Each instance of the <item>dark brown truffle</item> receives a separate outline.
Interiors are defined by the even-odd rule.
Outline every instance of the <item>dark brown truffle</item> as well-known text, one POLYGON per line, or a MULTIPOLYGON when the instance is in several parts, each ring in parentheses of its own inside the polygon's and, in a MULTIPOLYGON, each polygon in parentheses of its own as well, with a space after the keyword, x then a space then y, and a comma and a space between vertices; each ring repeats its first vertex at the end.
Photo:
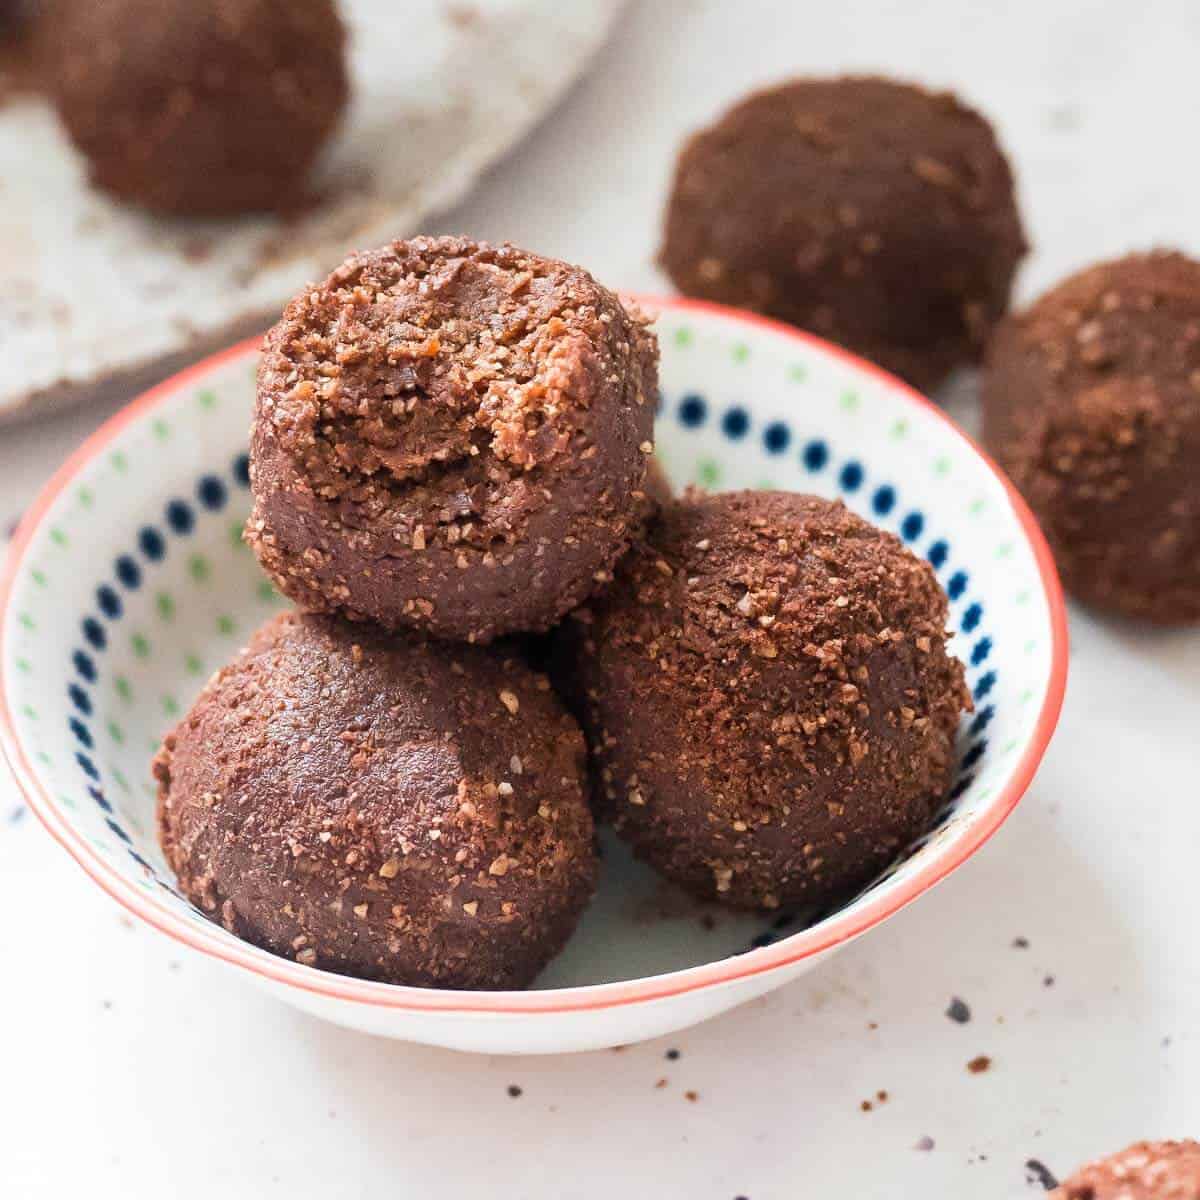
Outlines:
POLYGON ((1200 622, 1200 301, 1200 264, 1179 254, 1161 252, 1127 257, 1077 273, 1000 327, 990 349, 984 385, 984 441, 1029 502, 1047 534, 1066 587, 1080 600, 1110 612, 1162 624, 1200 622))
POLYGON ((919 387, 932 388, 955 366, 978 360, 988 332, 1007 307, 1012 277, 1026 247, 1016 206, 1012 173, 987 121, 953 96, 878 78, 801 79, 751 95, 687 142, 678 158, 660 259, 681 292, 773 316, 825 336, 872 360, 919 387))
POLYGON ((331 0, 57 0, 47 8, 42 35, 53 97, 68 135, 86 158, 92 183, 123 201, 168 214, 208 215, 293 208, 305 199, 305 176, 342 113, 348 95, 344 29, 331 0))
POLYGON ((1119 1153, 1083 1167, 1050 1193, 1051 1200, 1200 1200, 1200 1143, 1189 1141, 1140 1142, 1119 1153))
POLYGON ((645 860, 694 893, 745 907, 822 904, 843 897, 865 883, 927 826, 952 777, 954 733, 961 709, 969 706, 962 665, 946 651, 947 602, 929 566, 839 504, 804 495, 761 491, 705 496, 692 492, 669 506, 619 566, 614 586, 564 624, 556 651, 555 678, 581 715, 593 754, 593 792, 598 809, 645 860))
POLYGON ((252 449, 253 512, 246 536, 283 591, 309 610, 335 610, 390 627, 415 626, 446 638, 486 641, 509 632, 546 630, 605 580, 642 514, 657 387, 657 345, 642 320, 582 269, 506 246, 495 247, 455 238, 419 238, 353 257, 322 284, 296 297, 269 336, 260 370, 252 449))
POLYGON ((591 817, 584 794, 584 745, 581 732, 540 677, 507 651, 429 643, 414 635, 387 636, 329 618, 288 613, 267 622, 237 659, 215 676, 155 759, 161 845, 186 897, 236 935, 301 963, 377 981, 452 988, 525 987, 567 940, 593 890, 596 870, 591 817))

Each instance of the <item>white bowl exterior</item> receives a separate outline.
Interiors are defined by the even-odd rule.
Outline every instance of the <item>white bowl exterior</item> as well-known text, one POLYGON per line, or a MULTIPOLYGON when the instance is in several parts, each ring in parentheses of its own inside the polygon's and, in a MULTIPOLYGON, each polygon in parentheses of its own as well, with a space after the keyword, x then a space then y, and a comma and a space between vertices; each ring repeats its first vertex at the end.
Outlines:
POLYGON ((756 998, 809 971, 833 951, 826 951, 783 967, 748 978, 631 1005, 538 1014, 439 1012, 410 1012, 387 1007, 348 1003, 257 976, 252 976, 266 990, 297 1009, 360 1032, 469 1052, 513 1055, 582 1052, 636 1043, 683 1030, 756 998))
MULTIPOLYGON (((160 926, 187 927, 193 942, 226 946, 234 940, 175 894, 156 844, 148 763, 153 748, 207 679, 279 603, 236 534, 250 502, 244 484, 244 455, 257 354, 247 346, 170 382, 79 465, 32 529, 4 616, 2 652, 13 764, 45 822, 127 901, 151 911, 160 926)), ((838 496, 884 528, 903 532, 917 554, 946 543, 941 580, 966 579, 952 603, 951 627, 975 623, 952 645, 968 663, 968 680, 990 715, 979 729, 964 721, 963 754, 984 742, 950 818, 849 909, 873 902, 937 860, 949 860, 985 820, 1033 744, 1055 669, 1054 617, 1032 548, 1003 484, 940 415, 916 403, 906 389, 813 341, 701 308, 670 307, 659 317, 664 405, 657 432, 657 452, 675 481, 721 488, 769 486, 838 496), (852 490, 843 486, 854 463, 863 477, 852 490)), ((815 964, 816 955, 731 982, 688 988, 666 997, 564 1013, 423 1012, 331 996, 268 979, 265 985, 293 1004, 341 1024, 379 1034, 492 1053, 551 1052, 625 1043, 685 1027, 779 985, 815 964)), ((250 947, 249 953, 301 979, 305 970, 250 947)), ((541 995, 570 998, 571 989, 541 995)))

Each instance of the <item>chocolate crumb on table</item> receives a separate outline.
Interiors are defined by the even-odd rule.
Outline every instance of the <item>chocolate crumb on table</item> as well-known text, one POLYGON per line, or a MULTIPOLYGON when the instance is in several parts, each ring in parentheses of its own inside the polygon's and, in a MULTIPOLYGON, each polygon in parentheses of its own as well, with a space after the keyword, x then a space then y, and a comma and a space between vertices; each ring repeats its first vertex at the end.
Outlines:
POLYGON ((523 1093, 523 1089, 519 1086, 511 1083, 507 1088, 507 1093, 510 1098, 519 1098, 523 1093))
POLYGON ((1058 1181, 1054 1174, 1039 1160, 1030 1157, 1025 1163, 1026 1179, 1028 1183, 1042 1186, 1046 1191, 1050 1191, 1058 1186, 1058 1181))
POLYGON ((945 1013, 950 1020, 960 1024, 967 1024, 971 1019, 971 1011, 968 1005, 960 997, 953 997, 945 1013))
POLYGON ((986 1055, 979 1055, 968 1062, 966 1066, 967 1071, 972 1074, 981 1074, 987 1072, 990 1068, 992 1064, 992 1059, 986 1055))

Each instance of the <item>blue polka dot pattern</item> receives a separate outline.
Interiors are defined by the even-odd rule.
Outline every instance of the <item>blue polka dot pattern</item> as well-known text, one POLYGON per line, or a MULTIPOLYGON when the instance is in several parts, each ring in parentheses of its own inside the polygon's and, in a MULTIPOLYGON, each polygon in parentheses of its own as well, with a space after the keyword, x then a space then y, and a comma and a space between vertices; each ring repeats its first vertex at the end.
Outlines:
POLYGON ((768 452, 774 455, 782 453, 787 449, 791 439, 791 435, 788 427, 779 421, 766 426, 763 436, 764 445, 768 452))
POLYGON ((120 617, 123 610, 123 606, 119 596, 113 588, 106 584, 98 588, 96 595, 98 605, 102 614, 110 620, 114 620, 120 617))
POLYGON ((924 518, 922 514, 914 511, 908 514, 901 523, 901 535, 905 541, 910 542, 914 541, 920 537, 924 529, 924 518))
POLYGON ((968 585, 968 577, 966 573, 962 571, 958 571, 951 576, 946 588, 948 597, 952 602, 960 599, 965 592, 968 585))
MULTIPOLYGON (((86 792, 105 815, 108 828, 124 843, 131 857, 167 891, 176 894, 173 888, 157 876, 137 851, 101 785, 100 771, 91 755, 96 739, 87 721, 93 716, 93 702, 86 688, 77 682, 69 682, 67 692, 76 713, 68 718, 69 731, 81 748, 74 757, 87 782, 86 792)), ((166 559, 169 535, 186 536, 192 533, 197 523, 197 512, 186 500, 174 499, 165 508, 164 516, 169 534, 147 524, 136 535, 137 550, 148 565, 144 567, 131 553, 116 557, 113 567, 117 583, 131 591, 141 587, 147 570, 166 559)), ((104 623, 120 621, 125 607, 121 595, 111 583, 102 583, 96 588, 95 597, 99 615, 90 614, 81 618, 81 634, 91 651, 105 651, 110 637, 104 623)), ((227 506, 230 485, 215 474, 205 474, 195 484, 195 496, 201 511, 215 513, 227 506)), ((89 651, 78 647, 71 652, 71 665, 84 684, 94 685, 99 677, 96 661, 89 651)), ((244 453, 233 460, 230 473, 234 484, 243 488, 249 485, 249 459, 244 453)))
POLYGON ((707 406, 704 399, 696 395, 688 395, 683 398, 679 406, 679 419, 684 426, 691 428, 697 428, 705 422, 707 415, 707 406))
POLYGON ((809 471, 814 472, 822 470, 829 460, 829 451, 825 442, 820 440, 813 440, 806 445, 803 454, 803 461, 805 466, 809 471))
POLYGON ((190 505, 185 501, 177 499, 168 503, 165 514, 167 522, 172 531, 180 535, 190 534, 195 525, 195 515, 190 505))
POLYGON ((88 617, 83 620, 81 627, 83 634, 88 643, 96 650, 102 650, 106 648, 107 642, 107 636, 101 623, 95 617, 88 617))
POLYGON ((979 603, 972 603, 966 610, 963 615, 960 625, 962 631, 968 633, 973 632, 978 626, 982 617, 983 612, 982 607, 979 603))
POLYGON ((981 700, 987 696, 994 688, 997 678, 995 671, 989 671, 981 677, 976 685, 974 692, 974 699, 981 700))
POLYGON ((884 485, 875 492, 872 498, 872 507, 875 513, 881 516, 886 516, 894 508, 896 501, 896 494, 894 488, 890 485, 884 485))
POLYGON ((965 770, 974 766, 982 757, 985 752, 987 744, 986 739, 977 742, 969 748, 961 763, 961 768, 965 770))
POLYGON ((131 840, 128 834, 121 825, 111 818, 108 818, 105 823, 110 830, 127 845, 131 844, 131 840))
POLYGON ((862 484, 865 477, 863 467, 857 461, 850 461, 843 467, 839 477, 840 485, 843 491, 850 493, 856 492, 862 484))
POLYGON ((969 728, 969 732, 973 735, 980 733, 989 725, 995 714, 995 710, 994 706, 988 705, 977 714, 972 721, 969 728))
POLYGON ((207 475, 202 478, 197 485, 196 493, 201 506, 210 511, 217 511, 225 505, 228 497, 228 493, 224 483, 216 475, 207 475))
POLYGON ((732 440, 739 440, 745 436, 749 429, 750 421, 748 413, 740 407, 732 407, 724 414, 721 425, 723 432, 732 440))
POLYGON ((989 655, 992 647, 992 643, 990 637, 983 637, 974 646, 971 653, 971 665, 977 666, 983 663, 989 655))
POLYGON ((930 547, 927 554, 927 559, 935 570, 940 570, 946 563, 949 553, 949 548, 947 543, 943 540, 937 540, 930 547))
POLYGON ((144 556, 152 562, 157 562, 162 560, 166 552, 166 544, 163 535, 155 528, 148 526, 140 531, 138 538, 139 547, 144 556))
POLYGON ((142 575, 141 569, 133 558, 128 555, 123 555, 116 559, 115 570, 118 581, 128 589, 135 590, 140 586, 142 575))

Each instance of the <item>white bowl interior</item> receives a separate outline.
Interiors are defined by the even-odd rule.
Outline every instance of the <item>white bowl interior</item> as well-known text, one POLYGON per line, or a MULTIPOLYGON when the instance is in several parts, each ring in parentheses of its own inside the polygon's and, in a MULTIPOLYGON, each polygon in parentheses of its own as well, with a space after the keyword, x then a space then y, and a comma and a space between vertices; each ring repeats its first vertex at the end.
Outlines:
MULTIPOLYGON (((192 923, 209 939, 232 940, 178 896, 156 845, 149 761, 164 731, 184 712, 205 680, 280 603, 239 536, 249 505, 244 459, 257 352, 248 346, 168 383, 85 462, 51 502, 34 529, 4 617, 3 662, 14 737, 42 796, 38 810, 103 870, 119 891, 149 900, 168 922, 192 923)), ((674 482, 722 489, 768 486, 838 497, 930 559, 950 596, 955 650, 966 663, 977 710, 961 724, 959 777, 937 825, 848 907, 879 889, 896 888, 935 856, 947 856, 989 810, 1030 744, 1052 676, 1052 617, 1034 553, 1000 481, 950 426, 894 383, 815 342, 713 311, 671 305, 660 316, 663 399, 656 438, 658 453, 674 482)), ((545 973, 537 986, 562 988, 656 975, 711 961, 788 936, 820 915, 740 916, 682 898, 607 837, 600 895, 565 953, 545 973)))

